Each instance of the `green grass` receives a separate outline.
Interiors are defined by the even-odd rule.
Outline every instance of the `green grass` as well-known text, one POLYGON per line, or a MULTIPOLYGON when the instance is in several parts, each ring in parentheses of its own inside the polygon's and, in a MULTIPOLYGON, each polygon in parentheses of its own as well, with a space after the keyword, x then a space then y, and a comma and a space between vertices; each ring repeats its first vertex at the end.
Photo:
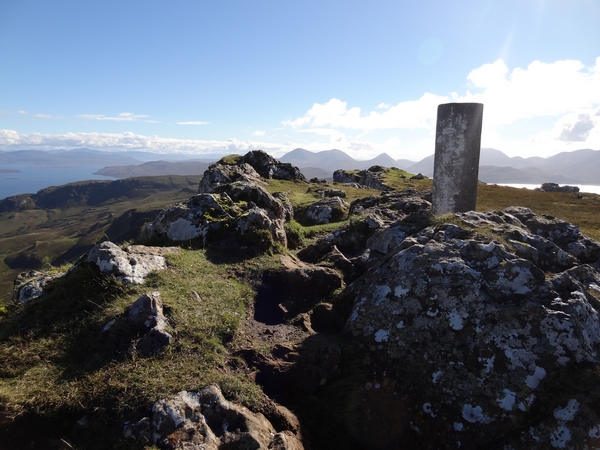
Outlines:
POLYGON ((218 161, 217 164, 228 165, 236 165, 241 161, 243 157, 242 155, 235 154, 232 154, 225 156, 218 161))
POLYGON ((105 183, 91 183, 92 188, 85 182, 74 183, 63 188, 48 188, 38 195, 44 202, 55 206, 45 209, 38 205, 35 209, 21 211, 0 213, 0 304, 5 304, 10 298, 13 280, 19 272, 32 269, 46 269, 49 263, 55 265, 74 260, 96 243, 108 238, 116 242, 138 237, 143 221, 149 220, 161 209, 189 198, 191 193, 181 190, 185 188, 196 188, 199 177, 185 177, 167 176, 163 177, 139 177, 132 181, 120 180, 115 189, 110 190, 101 197, 95 190, 97 186, 112 186, 105 183), (78 203, 62 197, 77 187, 82 185, 78 203), (99 206, 89 205, 89 201, 109 204, 99 206))
POLYGON ((391 168, 386 172, 384 173, 383 177, 385 185, 391 187, 392 189, 400 191, 407 188, 414 188, 420 191, 423 190, 432 188, 432 179, 426 178, 422 180, 412 180, 410 179, 414 174, 405 171, 401 169, 391 168))
MULTIPOLYGON (((183 250, 181 254, 168 256, 170 270, 151 274, 145 285, 132 287, 82 268, 57 281, 44 297, 18 309, 0 320, 0 429, 14 419, 11 427, 29 432, 33 441, 37 434, 63 439, 79 449, 135 449, 141 446, 121 437, 123 422, 149 415, 149 409, 156 400, 184 389, 198 389, 212 383, 219 383, 226 397, 256 410, 262 409, 263 392, 239 367, 232 354, 249 343, 240 333, 247 315, 251 314, 256 288, 265 269, 280 266, 278 258, 265 253, 254 257, 220 253, 209 247, 205 250, 183 250), (159 355, 142 359, 131 347, 136 334, 120 319, 104 334, 101 330, 110 320, 121 317, 126 308, 142 294, 158 290, 168 310, 174 343, 159 355), (74 427, 75 422, 85 416, 90 424, 87 428, 74 427)), ((152 210, 189 198, 189 193, 169 190, 135 202, 130 200, 100 207, 82 205, 48 210, 32 210, 0 216, 0 223, 10 224, 0 236, 2 260, 16 253, 30 254, 42 259, 89 246, 106 235, 124 236, 128 229, 136 226, 134 208, 152 210)), ((600 202, 597 195, 578 199, 569 194, 539 192, 481 184, 478 193, 478 210, 501 209, 514 205, 530 207, 534 212, 555 216, 578 225, 585 234, 600 240, 600 202)), ((294 400, 302 419, 316 431, 315 439, 334 448, 346 426, 346 398, 363 376, 351 356, 344 355, 342 379, 327 385, 316 396, 301 396, 294 400)), ((269 179, 269 192, 287 192, 297 213, 321 198, 314 190, 335 187, 347 192, 347 202, 370 195, 380 195, 379 191, 269 179)), ((292 220, 286 226, 287 235, 300 247, 346 223, 306 226, 292 220)), ((431 180, 409 180, 403 171, 391 169, 385 182, 399 189, 414 187, 419 190, 431 188, 431 180)), ((465 226, 456 217, 446 215, 431 217, 431 224, 450 222, 465 226)), ((8 273, 6 263, 0 270, 8 273)))
POLYGON ((0 322, 0 409, 4 417, 25 419, 33 414, 52 424, 60 417, 72 418, 70 426, 59 427, 64 439, 80 448, 135 448, 132 442, 122 440, 121 431, 124 421, 140 418, 157 399, 183 389, 199 389, 210 383, 218 383, 227 397, 255 409, 259 408, 263 397, 260 389, 249 380, 228 370, 229 347, 236 345, 237 333, 244 321, 255 295, 249 283, 231 275, 240 271, 258 274, 265 265, 264 257, 240 262, 215 264, 209 261, 205 251, 183 251, 180 255, 169 255, 170 270, 156 273, 150 276, 145 286, 132 287, 99 275, 91 269, 78 269, 56 283, 44 299, 33 302, 0 322), (165 351, 155 357, 142 358, 131 349, 131 341, 136 337, 122 319, 106 332, 101 330, 110 320, 121 317, 126 308, 141 294, 158 289, 169 312, 171 329, 176 341, 165 351), (74 421, 84 416, 102 431, 90 441, 88 431, 73 427, 74 421))
POLYGON ((537 214, 545 214, 562 219, 578 226, 584 234, 595 240, 600 241, 600 196, 593 194, 584 194, 582 199, 576 198, 573 194, 563 193, 542 192, 524 189, 493 185, 483 185, 478 185, 477 206, 477 211, 499 210, 512 206, 521 206, 529 208, 537 214))

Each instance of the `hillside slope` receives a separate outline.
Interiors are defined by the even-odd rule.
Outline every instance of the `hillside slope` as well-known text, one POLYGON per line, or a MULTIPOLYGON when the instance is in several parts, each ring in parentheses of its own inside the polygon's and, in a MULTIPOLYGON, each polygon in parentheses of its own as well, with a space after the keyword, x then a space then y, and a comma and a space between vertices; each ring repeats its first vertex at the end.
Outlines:
MULTIPOLYGON (((196 196, 184 187, 185 202, 167 205, 150 225, 155 241, 140 244, 178 244, 179 248, 116 245, 105 241, 67 273, 59 275, 27 302, 11 306, 9 317, 0 320, 0 426, 3 448, 153 449, 186 447, 208 441, 235 449, 240 439, 270 441, 279 434, 281 449, 384 449, 469 448, 549 448, 568 432, 565 449, 600 445, 594 430, 599 422, 600 315, 598 308, 600 245, 579 232, 577 227, 549 215, 567 218, 586 231, 599 232, 599 197, 537 192, 490 185, 478 186, 478 212, 431 216, 431 181, 402 177, 399 170, 379 171, 387 190, 380 192, 360 186, 307 183, 301 179, 264 179, 234 158, 223 160, 203 181, 204 190, 196 196), (243 420, 210 420, 212 407, 193 403, 208 385, 218 385, 228 402, 218 404, 232 412, 236 403, 266 417, 273 426, 263 437, 252 436, 243 420), (165 264, 136 285, 126 275, 143 263, 142 254, 155 261, 166 254, 165 264), (313 206, 326 221, 309 227, 299 222, 313 206), (275 243, 261 224, 278 222, 285 234, 275 243), (187 399, 187 404, 175 403, 175 397, 187 399)), ((131 183, 131 193, 108 189, 105 198, 96 185, 66 186, 45 193, 9 213, 31 221, 44 220, 43 214, 61 214, 75 227, 83 225, 75 219, 112 206, 109 197, 130 205, 141 197, 140 180, 122 181, 121 188, 131 183), (35 201, 64 208, 40 210, 35 201)), ((13 219, 14 237, 27 236, 37 248, 34 233, 21 233, 13 219)), ((164 180, 145 187, 170 184, 164 180)), ((162 196, 158 189, 148 199, 162 196)))
POLYGON ((187 198, 196 192, 200 177, 165 176, 161 177, 146 177, 112 181, 98 181, 80 182, 44 189, 35 194, 27 194, 0 200, 0 303, 5 303, 10 297, 13 280, 19 272, 32 269, 40 269, 74 260, 97 242, 108 237, 116 242, 137 238, 145 222, 152 220, 159 210, 170 204, 187 198))

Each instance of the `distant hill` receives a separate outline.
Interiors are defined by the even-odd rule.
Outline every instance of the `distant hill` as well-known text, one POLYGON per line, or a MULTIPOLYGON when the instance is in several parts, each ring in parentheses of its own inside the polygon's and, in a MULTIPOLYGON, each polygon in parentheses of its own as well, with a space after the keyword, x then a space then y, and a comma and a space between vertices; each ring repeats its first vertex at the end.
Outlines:
POLYGON ((505 166, 501 167, 497 166, 480 166, 478 180, 488 183, 504 183, 527 184, 541 184, 547 182, 552 182, 560 184, 582 184, 580 180, 570 177, 566 177, 559 174, 551 174, 544 170, 532 167, 517 169, 513 167, 505 166))
POLYGON ((318 168, 328 172, 328 177, 332 176, 333 172, 339 169, 345 169, 349 170, 356 169, 366 169, 375 165, 380 165, 386 167, 396 167, 404 169, 410 165, 415 164, 414 161, 402 160, 396 160, 387 154, 383 153, 370 160, 357 160, 340 150, 330 150, 317 152, 313 152, 300 148, 298 148, 283 155, 279 160, 293 165, 299 167, 304 174, 308 168, 318 168))
POLYGON ((162 161, 152 161, 137 165, 115 166, 109 166, 99 170, 95 174, 118 178, 122 178, 142 176, 181 175, 181 176, 202 175, 211 163, 205 161, 189 160, 187 161, 174 162, 162 161))
MULTIPOLYGON (((86 149, 78 149, 69 151, 52 151, 26 150, 5 152, 0 150, 0 167, 5 171, 19 165, 55 167, 106 166, 95 174, 121 178, 136 176, 187 175, 201 175, 212 161, 218 160, 222 155, 197 155, 192 159, 192 155, 175 154, 163 155, 146 152, 111 152, 86 149)), ((481 148, 479 180, 490 183, 538 183, 547 182, 600 185, 600 150, 584 149, 571 152, 563 152, 548 158, 534 157, 510 157, 501 151, 491 148, 481 148)), ((429 177, 433 177, 434 156, 430 155, 417 162, 404 159, 396 160, 385 152, 369 160, 356 160, 341 150, 335 149, 317 152, 312 152, 298 147, 279 158, 282 162, 286 162, 298 167, 309 178, 317 177, 331 179, 333 172, 339 169, 365 169, 375 165, 399 168, 415 174, 420 173, 429 177)))
MULTIPOLYGON (((570 152, 563 152, 548 158, 534 157, 527 158, 517 157, 510 157, 498 150, 489 148, 481 148, 479 180, 490 183, 529 183, 533 184, 547 182, 579 184, 600 184, 600 150, 591 150, 587 149, 570 152)), ((408 171, 415 173, 419 172, 429 177, 433 177, 434 155, 430 155, 417 163, 407 168, 408 171)))
POLYGON ((331 182, 333 181, 333 172, 324 169, 312 167, 305 167, 299 169, 305 177, 309 180, 313 178, 325 179, 331 182))

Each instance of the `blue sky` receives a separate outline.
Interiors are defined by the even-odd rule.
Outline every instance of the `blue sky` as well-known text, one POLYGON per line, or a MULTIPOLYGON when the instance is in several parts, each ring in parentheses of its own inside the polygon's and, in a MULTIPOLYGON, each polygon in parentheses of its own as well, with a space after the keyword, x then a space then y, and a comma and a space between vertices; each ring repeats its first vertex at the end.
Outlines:
POLYGON ((338 148, 362 160, 386 152, 395 158, 418 160, 434 152, 436 105, 452 101, 478 101, 485 104, 482 146, 498 148, 511 156, 543 156, 584 148, 600 149, 600 2, 596 0, 422 0, 418 1, 258 0, 100 0, 0 0, 0 150, 93 148, 104 150, 145 150, 163 153, 242 153, 259 147, 277 156, 298 147, 314 151, 338 148))

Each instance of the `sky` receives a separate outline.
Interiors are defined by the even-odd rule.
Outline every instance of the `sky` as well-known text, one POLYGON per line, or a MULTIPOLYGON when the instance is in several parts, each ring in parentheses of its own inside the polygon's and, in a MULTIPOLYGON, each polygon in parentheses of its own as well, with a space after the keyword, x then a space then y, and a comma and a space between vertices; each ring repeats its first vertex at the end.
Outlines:
POLYGON ((341 149, 357 159, 369 159, 384 152, 396 159, 419 160, 434 153, 436 105, 452 102, 479 102, 484 104, 482 146, 498 149, 510 156, 545 156, 586 148, 600 150, 600 0, 161 0, 0 0, 0 150, 86 148, 115 151, 143 150, 160 153, 227 154, 262 149, 278 157, 298 147, 313 151, 341 149))

